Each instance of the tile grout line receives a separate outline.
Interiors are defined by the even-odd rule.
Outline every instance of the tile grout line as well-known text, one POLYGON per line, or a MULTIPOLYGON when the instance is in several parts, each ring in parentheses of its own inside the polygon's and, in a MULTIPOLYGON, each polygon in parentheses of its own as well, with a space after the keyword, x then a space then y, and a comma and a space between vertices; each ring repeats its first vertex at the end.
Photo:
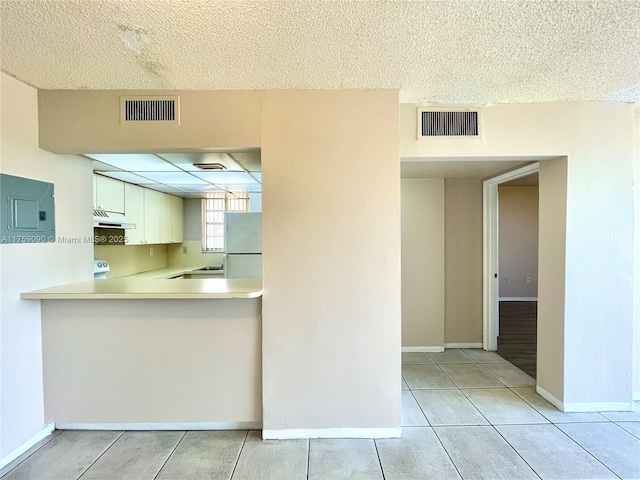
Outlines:
POLYGON ((235 464, 229 477, 229 480, 231 480, 233 477, 237 468, 241 454, 246 443, 250 430, 247 430, 242 444, 237 456, 235 464))
POLYGON ((433 433, 449 459, 451 463, 454 467, 460 478, 462 479, 464 478, 455 462, 454 462, 445 446, 444 445, 435 428, 431 427, 430 427, 433 433))
MULTIPOLYGON (((620 428, 634 437, 639 439, 640 441, 640 435, 637 435, 625 429, 620 423, 631 423, 633 424, 638 423, 640 422, 631 421, 623 422, 625 421, 621 422, 612 422, 620 428)), ((605 423, 603 422, 597 422, 600 423, 605 423)))
POLYGON ((490 425, 505 442, 531 470, 537 477, 541 479, 542 478, 538 473, 526 460, 516 449, 512 444, 508 442, 508 441, 494 425, 490 425))
MULTIPOLYGON (((490 421, 468 397, 449 375, 441 368, 440 369, 443 374, 452 382, 454 386, 463 396, 480 415, 484 418, 488 425, 492 425, 490 421)), ((471 359, 476 365, 477 363, 475 359, 471 359)), ((427 420, 432 428, 431 422, 427 419, 427 420)), ((452 390, 451 388, 446 390, 452 390)), ((420 407, 419 404, 416 399, 416 401, 420 407)), ((413 396, 413 391, 412 394, 413 396)), ((426 418, 426 413, 425 416, 426 418)), ((443 447, 444 449, 444 444, 443 447)))
MULTIPOLYGON (((609 471, 617 478, 622 478, 619 476, 605 464, 601 461, 593 454, 583 446, 579 443, 563 430, 556 425, 557 424, 552 423, 553 426, 563 434, 571 441, 573 442, 590 456, 598 463, 602 465, 609 471)), ((592 422, 583 422, 586 423, 594 423, 592 422)), ((596 422, 599 423, 605 423, 603 422, 596 422)))
POLYGON ((306 475, 306 479, 309 480, 310 470, 310 438, 308 438, 307 441, 307 456, 306 475))
POLYGON ((378 460, 382 477, 382 480, 384 480, 386 479, 379 452, 376 439, 372 439, 378 460))
MULTIPOLYGON (((431 422, 422 408, 422 407, 413 393, 414 392, 410 389, 409 391, 412 397, 416 403, 423 415, 428 424, 427 426, 431 426, 431 422)), ((401 427, 402 429, 403 425, 401 425, 401 427)))
MULTIPOLYGON (((63 430, 57 430, 53 429, 55 430, 47 437, 51 437, 45 442, 31 452, 27 455, 20 461, 13 466, 8 468, 10 464, 16 461, 20 457, 18 457, 1 469, 0 470, 0 477, 4 477, 12 471, 23 463, 33 455, 45 446, 55 438, 63 432, 63 430), (7 471, 1 472, 6 469, 7 471)), ((23 455, 24 455, 28 452, 24 452, 23 455)))
POLYGON ((78 480, 102 457, 120 438, 127 432, 122 430, 121 434, 116 437, 98 456, 94 461, 90 463, 90 465, 83 470, 77 478, 76 476, 76 480, 78 480))
POLYGON ((185 431, 178 441, 165 460, 160 467, 160 468, 154 476, 153 479, 154 480, 156 479, 171 457, 174 453, 188 432, 189 431, 185 431))

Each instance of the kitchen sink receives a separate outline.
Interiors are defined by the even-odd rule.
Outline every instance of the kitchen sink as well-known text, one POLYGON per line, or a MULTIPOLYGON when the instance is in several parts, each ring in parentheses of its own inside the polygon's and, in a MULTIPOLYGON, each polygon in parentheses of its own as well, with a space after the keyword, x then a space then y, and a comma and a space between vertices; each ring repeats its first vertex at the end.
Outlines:
POLYGON ((222 270, 224 266, 220 265, 216 265, 218 266, 207 266, 193 270, 194 271, 213 271, 222 270))

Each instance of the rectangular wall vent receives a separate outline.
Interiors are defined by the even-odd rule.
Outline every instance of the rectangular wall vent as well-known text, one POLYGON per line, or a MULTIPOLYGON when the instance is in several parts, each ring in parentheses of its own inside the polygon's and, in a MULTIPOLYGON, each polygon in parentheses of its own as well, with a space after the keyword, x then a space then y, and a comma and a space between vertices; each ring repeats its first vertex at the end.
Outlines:
POLYGON ((440 136, 479 136, 478 119, 478 111, 436 111, 422 110, 420 116, 421 137, 440 136))
POLYGON ((138 122, 164 122, 179 124, 179 96, 161 97, 146 97, 137 96, 135 97, 121 97, 121 123, 138 122))

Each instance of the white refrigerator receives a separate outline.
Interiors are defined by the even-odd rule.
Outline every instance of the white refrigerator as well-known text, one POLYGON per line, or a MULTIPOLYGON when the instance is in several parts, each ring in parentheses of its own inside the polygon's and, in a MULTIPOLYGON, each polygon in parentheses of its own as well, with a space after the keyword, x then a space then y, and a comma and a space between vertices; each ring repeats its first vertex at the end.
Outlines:
POLYGON ((262 262, 261 258, 262 242, 262 224, 261 213, 229 212, 225 214, 224 234, 225 242, 225 257, 224 266, 225 278, 262 278, 262 262))

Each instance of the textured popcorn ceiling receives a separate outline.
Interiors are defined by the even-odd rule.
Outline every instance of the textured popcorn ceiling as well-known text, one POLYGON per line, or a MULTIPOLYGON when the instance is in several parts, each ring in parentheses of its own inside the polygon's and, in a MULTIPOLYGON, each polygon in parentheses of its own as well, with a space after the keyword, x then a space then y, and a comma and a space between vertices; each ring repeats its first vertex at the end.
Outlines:
POLYGON ((1 0, 2 70, 35 87, 49 89, 338 89, 388 88, 400 89, 400 102, 473 103, 510 103, 577 100, 632 101, 640 100, 640 1, 576 1, 312 1, 122 0, 1 0))

